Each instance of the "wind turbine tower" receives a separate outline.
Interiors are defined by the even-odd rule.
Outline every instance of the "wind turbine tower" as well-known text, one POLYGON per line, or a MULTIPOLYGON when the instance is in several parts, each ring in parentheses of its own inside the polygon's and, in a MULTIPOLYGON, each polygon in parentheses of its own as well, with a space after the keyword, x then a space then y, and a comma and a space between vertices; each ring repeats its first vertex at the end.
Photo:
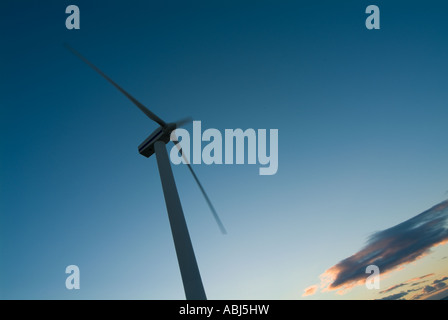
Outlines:
MULTIPOLYGON (((167 123, 160 118, 138 101, 84 57, 78 52, 69 46, 65 45, 68 49, 103 77, 122 93, 140 109, 147 116, 160 126, 146 139, 139 145, 138 150, 140 154, 148 158, 155 153, 171 229, 185 293, 187 300, 207 300, 206 295, 199 270, 191 240, 180 200, 166 147, 166 144, 171 141, 171 133, 175 138, 174 130, 191 121, 190 117, 173 123, 167 123)), ((188 167, 206 200, 209 207, 222 233, 226 235, 226 231, 217 213, 191 165, 183 154, 176 137, 173 141, 179 149, 188 167)))

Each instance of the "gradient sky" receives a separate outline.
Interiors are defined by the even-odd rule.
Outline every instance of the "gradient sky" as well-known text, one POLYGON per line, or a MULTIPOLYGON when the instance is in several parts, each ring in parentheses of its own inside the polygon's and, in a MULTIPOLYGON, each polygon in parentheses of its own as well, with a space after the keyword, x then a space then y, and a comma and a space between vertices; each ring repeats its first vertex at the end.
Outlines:
POLYGON ((221 235, 199 190, 186 167, 179 165, 173 169, 207 295, 211 299, 341 299, 426 298, 435 293, 444 295, 442 282, 448 284, 446 220, 440 230, 442 238, 419 257, 384 275, 379 290, 367 290, 362 284, 341 295, 335 290, 322 290, 319 277, 369 245, 371 238, 412 218, 448 199, 448 146, 447 142, 448 96, 448 41, 447 5, 439 1, 196 1, 35 1, 7 0, 0 3, 1 56, 0 151, 0 299, 184 299, 184 295, 155 158, 147 159, 138 154, 137 147, 157 126, 108 83, 62 46, 68 42, 159 116, 169 122, 188 116, 201 121, 203 129, 279 129, 279 168, 276 176, 258 176, 258 165, 194 165, 195 170, 207 190, 229 233, 221 235), (65 8, 74 3, 81 9, 81 30, 65 29, 65 8), (74 264, 81 270, 81 290, 65 289, 65 267, 74 264), (381 9, 381 30, 367 30, 365 8, 374 3, 381 9), (313 288, 314 295, 303 296, 306 289, 313 288))

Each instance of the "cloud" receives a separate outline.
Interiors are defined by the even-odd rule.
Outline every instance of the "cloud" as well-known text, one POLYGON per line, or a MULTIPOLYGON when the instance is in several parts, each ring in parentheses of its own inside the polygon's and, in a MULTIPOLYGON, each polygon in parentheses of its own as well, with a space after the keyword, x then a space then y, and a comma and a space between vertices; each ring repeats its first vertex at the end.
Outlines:
MULTIPOLYGON (((396 289, 401 288, 407 286, 414 287, 425 282, 431 281, 426 278, 436 275, 434 273, 430 273, 422 276, 412 278, 405 281, 401 283, 399 283, 379 292, 380 295, 386 293, 388 293, 396 289)), ((420 287, 410 289, 378 299, 376 300, 395 300, 400 299, 404 297, 410 293, 421 290, 421 287, 420 287)), ((444 277, 443 279, 438 280, 434 280, 433 284, 438 285, 435 283, 439 283, 442 281, 448 279, 448 277, 444 277)), ((442 283, 442 287, 444 285, 443 281, 442 283)), ((416 296, 423 295, 421 294, 416 296)))
POLYGON ((377 300, 397 300, 403 297, 409 293, 405 291, 402 292, 398 293, 387 296, 380 299, 377 300))
POLYGON ((418 289, 410 289, 394 294, 378 299, 375 300, 404 300, 406 299, 401 299, 410 293, 413 292, 420 290, 420 288, 416 288, 418 289))
POLYGON ((401 287, 406 285, 406 283, 402 283, 395 285, 388 288, 379 292, 380 294, 385 293, 387 293, 401 287))
POLYGON ((426 299, 431 297, 435 295, 436 294, 440 293, 447 288, 448 288, 448 284, 445 282, 448 280, 448 276, 444 276, 443 278, 434 280, 430 285, 427 285, 421 288, 417 289, 420 290, 419 294, 413 296, 412 299, 426 299))
POLYGON ((315 294, 318 288, 317 284, 309 287, 304 290, 304 294, 301 296, 309 296, 315 294))
POLYGON ((447 200, 414 217, 395 226, 385 230, 377 232, 368 238, 366 245, 361 250, 326 270, 320 277, 321 282, 320 287, 323 292, 328 291, 337 290, 339 294, 344 294, 348 290, 355 286, 364 284, 369 274, 366 274, 366 267, 370 265, 374 265, 378 266, 382 276, 409 263, 417 260, 428 254, 431 248, 448 242, 448 200, 447 200))
POLYGON ((413 278, 406 281, 406 283, 409 283, 424 279, 431 276, 436 275, 433 273, 429 273, 431 274, 428 274, 418 277, 413 278))
POLYGON ((436 290, 436 288, 432 286, 428 285, 424 287, 423 292, 424 293, 430 293, 436 290))
POLYGON ((448 277, 446 276, 441 279, 438 279, 433 281, 433 284, 435 284, 448 280, 448 277))
POLYGON ((438 283, 434 285, 436 289, 436 290, 440 290, 446 287, 447 285, 446 283, 442 282, 440 283, 438 283))
POLYGON ((409 284, 412 286, 415 286, 425 281, 418 281, 434 275, 434 273, 430 273, 422 276, 413 278, 405 281, 401 283, 397 284, 379 292, 380 294, 387 293, 401 287, 405 286, 409 284))
MULTIPOLYGON (((419 293, 411 297, 411 299, 427 299, 432 297, 437 294, 445 292, 448 287, 447 280, 448 280, 448 276, 444 276, 443 278, 434 280, 430 285, 426 285, 422 287, 413 290, 414 291, 419 291, 419 293)), ((407 290, 410 292, 411 290, 407 290)))
POLYGON ((447 285, 444 281, 448 280, 448 277, 445 277, 441 279, 434 280, 432 284, 433 284, 433 285, 436 290, 440 290, 446 287, 447 285))

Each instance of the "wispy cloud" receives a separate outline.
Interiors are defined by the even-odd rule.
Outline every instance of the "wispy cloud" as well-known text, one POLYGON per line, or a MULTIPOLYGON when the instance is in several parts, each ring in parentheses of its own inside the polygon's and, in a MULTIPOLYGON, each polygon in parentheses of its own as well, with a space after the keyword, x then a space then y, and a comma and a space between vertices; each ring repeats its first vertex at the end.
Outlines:
POLYGON ((420 277, 416 277, 405 281, 401 283, 397 284, 379 292, 381 294, 390 292, 394 290, 412 283, 412 286, 417 285, 423 282, 424 281, 419 281, 421 280, 434 275, 434 273, 430 273, 420 277))
POLYGON ((404 298, 411 299, 423 299, 428 297, 435 293, 447 288, 448 288, 448 283, 446 283, 448 279, 447 275, 442 278, 433 280, 430 284, 423 285, 421 284, 432 280, 426 278, 434 276, 436 274, 432 273, 419 277, 410 279, 381 291, 378 293, 381 295, 385 293, 389 293, 394 290, 400 288, 407 286, 411 288, 400 292, 388 295, 383 297, 377 300, 396 300, 404 298), (414 292, 417 292, 417 294, 411 295, 407 295, 414 292), (413 288, 414 286, 418 286, 417 288, 413 288))
POLYGON ((437 293, 441 292, 447 289, 448 287, 448 276, 444 276, 443 278, 434 280, 430 285, 427 285, 422 288, 421 287, 420 293, 410 298, 414 299, 425 299, 430 297, 437 293))
POLYGON ((437 283, 448 280, 448 277, 446 276, 441 279, 436 280, 433 282, 434 284, 437 283))
POLYGON ((417 260, 428 254, 431 248, 448 242, 448 200, 447 200, 414 217, 395 226, 385 230, 377 232, 368 238, 367 243, 361 250, 349 257, 341 261, 324 272, 320 277, 320 283, 319 288, 323 291, 328 291, 337 290, 338 294, 343 294, 348 290, 355 286, 364 284, 368 274, 366 274, 366 267, 370 265, 375 265, 379 267, 382 276, 388 273, 404 266, 409 263, 417 260))
POLYGON ((407 291, 403 291, 401 292, 384 297, 378 300, 398 300, 407 295, 408 293, 407 291))
POLYGON ((304 292, 303 296, 307 296, 312 295, 317 291, 318 287, 317 285, 312 285, 314 286, 311 286, 305 289, 304 292))
POLYGON ((435 280, 432 284, 436 290, 439 290, 444 288, 448 286, 447 285, 444 281, 448 280, 448 277, 444 277, 444 278, 436 280, 435 280))
MULTIPOLYGON (((392 294, 375 300, 407 300, 403 298, 406 297, 409 293, 418 291, 421 289, 419 288, 414 288, 416 289, 412 289, 404 290, 398 293, 392 294)), ((406 285, 405 283, 404 285, 406 285)))

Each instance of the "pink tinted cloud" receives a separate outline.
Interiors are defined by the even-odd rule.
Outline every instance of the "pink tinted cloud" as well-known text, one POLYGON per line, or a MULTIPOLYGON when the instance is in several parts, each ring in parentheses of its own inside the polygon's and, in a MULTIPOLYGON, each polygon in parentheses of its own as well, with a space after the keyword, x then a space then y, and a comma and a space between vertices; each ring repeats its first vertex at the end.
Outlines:
POLYGON ((320 276, 320 287, 323 292, 328 291, 337 290, 338 294, 343 294, 355 286, 363 285, 369 274, 366 274, 366 267, 370 265, 375 265, 379 267, 382 276, 398 269, 429 254, 432 247, 448 243, 448 200, 447 200, 412 218, 388 229, 374 233, 368 240, 366 245, 360 251, 345 259, 328 269, 320 276))
POLYGON ((314 295, 316 292, 318 288, 318 286, 317 285, 313 285, 305 289, 303 295, 302 295, 303 297, 308 296, 314 295))

